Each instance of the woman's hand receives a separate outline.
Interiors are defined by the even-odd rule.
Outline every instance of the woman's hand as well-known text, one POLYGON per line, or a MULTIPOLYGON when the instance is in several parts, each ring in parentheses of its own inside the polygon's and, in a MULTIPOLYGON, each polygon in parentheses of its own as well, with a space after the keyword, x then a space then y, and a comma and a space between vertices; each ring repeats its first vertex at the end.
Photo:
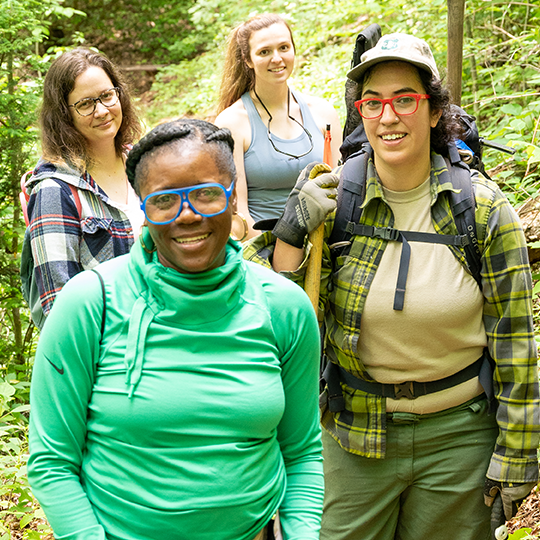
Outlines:
POLYGON ((288 197, 284 211, 273 230, 274 235, 284 242, 297 248, 302 248, 305 236, 325 221, 327 215, 334 211, 336 207, 337 188, 339 181, 339 177, 331 172, 330 167, 324 164, 312 163, 301 172, 296 184, 288 197))

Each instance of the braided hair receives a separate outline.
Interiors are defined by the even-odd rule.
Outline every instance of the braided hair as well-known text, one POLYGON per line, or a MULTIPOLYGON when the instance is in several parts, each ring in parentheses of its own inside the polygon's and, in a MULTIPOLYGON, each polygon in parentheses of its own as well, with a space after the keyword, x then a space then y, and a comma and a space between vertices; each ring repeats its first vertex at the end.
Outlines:
POLYGON ((231 133, 227 128, 220 128, 206 121, 195 119, 180 119, 159 125, 142 138, 133 148, 130 152, 126 164, 126 169, 128 180, 139 197, 141 181, 146 177, 153 158, 163 152, 172 148, 196 143, 203 144, 210 144, 214 150, 214 159, 218 169, 229 175, 232 181, 236 179, 236 170, 233 157, 234 143, 231 133))

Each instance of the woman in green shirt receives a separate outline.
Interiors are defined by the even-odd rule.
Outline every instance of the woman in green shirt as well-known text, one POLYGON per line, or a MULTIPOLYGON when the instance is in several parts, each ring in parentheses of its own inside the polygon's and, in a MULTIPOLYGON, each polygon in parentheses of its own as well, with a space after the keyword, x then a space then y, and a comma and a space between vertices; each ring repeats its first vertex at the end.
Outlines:
POLYGON ((60 293, 41 335, 32 383, 29 476, 34 493, 42 505, 57 538, 73 540, 149 540, 153 539, 242 540, 265 538, 265 528, 278 509, 284 540, 318 540, 323 488, 321 446, 317 407, 318 329, 309 301, 300 288, 266 269, 243 260, 240 245, 228 237, 236 202, 232 138, 229 131, 198 120, 182 120, 158 126, 134 147, 127 162, 128 178, 141 199, 148 226, 130 253, 75 276, 60 293))

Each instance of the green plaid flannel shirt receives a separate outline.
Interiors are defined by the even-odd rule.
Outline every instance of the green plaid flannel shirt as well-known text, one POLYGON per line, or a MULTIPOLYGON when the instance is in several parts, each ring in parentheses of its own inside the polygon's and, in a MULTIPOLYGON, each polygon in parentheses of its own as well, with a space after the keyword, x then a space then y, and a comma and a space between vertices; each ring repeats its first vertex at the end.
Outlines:
MULTIPOLYGON (((477 234, 482 255, 481 279, 484 298, 484 321, 489 350, 495 363, 494 390, 498 402, 497 419, 499 434, 487 474, 491 479, 509 482, 535 482, 538 477, 537 451, 540 431, 537 349, 533 333, 532 308, 532 284, 525 239, 518 217, 508 201, 494 182, 475 175, 473 181, 475 185, 477 234)), ((331 347, 340 365, 357 377, 372 381, 356 352, 360 331, 360 319, 370 286, 388 241, 382 239, 356 236, 353 240, 349 255, 335 260, 335 269, 332 276, 329 248, 324 244, 319 319, 325 318, 327 336, 327 347, 331 347)), ((372 458, 384 458, 385 452, 386 413, 384 398, 347 387, 342 384, 345 406, 344 412, 332 413, 327 409, 325 391, 321 397, 322 426, 349 452, 372 458)), ((431 189, 432 220, 436 231, 441 234, 458 235, 446 192, 453 189, 445 160, 437 154, 432 154, 431 189)), ((377 227, 393 227, 393 215, 385 200, 374 167, 370 161, 366 186, 366 194, 360 223, 377 227)), ((275 239, 269 231, 255 239, 245 247, 245 258, 270 267, 275 239)), ((302 285, 310 247, 306 242, 306 257, 296 272, 282 273, 302 285)), ((462 248, 449 246, 460 263, 467 269, 465 254, 462 248)), ((325 239, 329 237, 335 216, 330 216, 325 224, 325 239)))

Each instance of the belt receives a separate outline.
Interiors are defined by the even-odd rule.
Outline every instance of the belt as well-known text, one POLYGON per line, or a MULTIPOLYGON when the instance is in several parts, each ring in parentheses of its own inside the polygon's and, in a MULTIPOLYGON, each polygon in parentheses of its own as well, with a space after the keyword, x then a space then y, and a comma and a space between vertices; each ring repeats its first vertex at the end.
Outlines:
MULTIPOLYGON (((347 371, 341 366, 331 360, 335 353, 328 349, 330 360, 325 367, 322 377, 327 385, 329 410, 334 413, 344 410, 344 400, 341 387, 341 382, 354 389, 387 398, 398 399, 404 398, 411 399, 450 388, 481 375, 488 367, 491 374, 490 357, 486 349, 481 357, 472 364, 452 375, 438 380, 425 382, 409 381, 398 384, 390 384, 368 381, 358 378, 347 371)), ((491 379, 482 375, 482 379, 491 379)), ((484 382, 480 382, 485 389, 484 382)))

